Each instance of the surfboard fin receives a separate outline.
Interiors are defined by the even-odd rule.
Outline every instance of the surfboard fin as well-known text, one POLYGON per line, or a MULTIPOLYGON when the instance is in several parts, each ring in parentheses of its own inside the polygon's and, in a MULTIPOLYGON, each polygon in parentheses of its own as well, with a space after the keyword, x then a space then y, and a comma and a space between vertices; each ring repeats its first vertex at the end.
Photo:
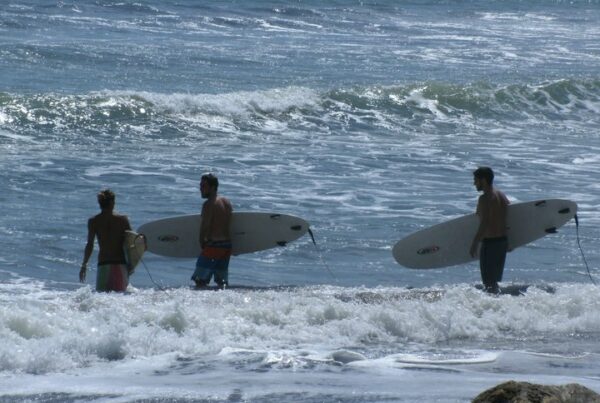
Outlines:
POLYGON ((287 242, 285 241, 279 241, 278 240, 277 245, 283 247, 287 245, 287 242))
POLYGON ((555 227, 552 227, 545 229, 545 232, 549 234, 552 234, 557 233, 557 228, 555 227))
POLYGON ((559 214, 566 214, 570 213, 571 209, 570 211, 570 208, 566 207, 568 208, 564 208, 560 210, 559 209, 559 214))

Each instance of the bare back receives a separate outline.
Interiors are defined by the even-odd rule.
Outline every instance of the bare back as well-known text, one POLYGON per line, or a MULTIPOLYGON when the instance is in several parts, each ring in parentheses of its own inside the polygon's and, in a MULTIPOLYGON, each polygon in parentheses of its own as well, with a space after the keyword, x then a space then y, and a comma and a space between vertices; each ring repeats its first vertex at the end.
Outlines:
POLYGON ((477 212, 481 221, 482 233, 481 235, 482 239, 490 238, 494 238, 506 236, 507 226, 507 208, 509 204, 509 201, 502 191, 493 189, 489 192, 485 193, 479 197, 477 212))
POLYGON ((202 226, 200 236, 201 242, 214 241, 227 241, 231 240, 230 229, 231 219, 233 210, 230 201, 223 197, 216 197, 214 200, 210 199, 205 202, 202 209, 202 226))
POLYGON ((115 214, 111 212, 103 212, 91 218, 88 222, 88 243, 91 236, 93 241, 94 236, 98 238, 99 250, 98 261, 100 264, 107 263, 125 263, 125 257, 123 249, 123 244, 126 231, 131 229, 127 216, 115 214))

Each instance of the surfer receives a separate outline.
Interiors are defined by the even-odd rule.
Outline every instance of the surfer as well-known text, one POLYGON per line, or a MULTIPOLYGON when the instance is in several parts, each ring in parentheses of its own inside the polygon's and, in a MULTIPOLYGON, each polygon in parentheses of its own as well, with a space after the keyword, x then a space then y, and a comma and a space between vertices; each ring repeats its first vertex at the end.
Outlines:
POLYGON ((232 247, 230 231, 230 226, 233 209, 229 199, 217 195, 219 182, 217 177, 212 174, 206 174, 201 177, 200 190, 202 198, 207 200, 203 203, 201 214, 202 218, 199 236, 200 252, 192 278, 198 288, 209 286, 212 276, 219 288, 225 288, 228 284, 228 268, 232 247))
POLYGON ((509 202, 505 194, 493 186, 494 174, 492 169, 488 167, 480 167, 473 172, 475 188, 484 193, 479 197, 476 212, 480 221, 477 233, 473 239, 470 251, 471 256, 476 257, 478 248, 481 242, 480 259, 480 268, 482 280, 485 290, 492 293, 499 293, 498 283, 502 278, 508 245, 506 233, 507 229, 507 209, 509 202))
POLYGON ((96 287, 96 291, 125 291, 127 287, 130 273, 127 266, 123 245, 126 231, 131 229, 128 217, 114 213, 115 195, 111 190, 107 189, 98 193, 97 198, 101 212, 88 220, 88 232, 87 243, 84 250, 84 256, 79 275, 80 282, 85 282, 87 270, 87 264, 93 251, 95 238, 98 239, 99 248, 96 287))

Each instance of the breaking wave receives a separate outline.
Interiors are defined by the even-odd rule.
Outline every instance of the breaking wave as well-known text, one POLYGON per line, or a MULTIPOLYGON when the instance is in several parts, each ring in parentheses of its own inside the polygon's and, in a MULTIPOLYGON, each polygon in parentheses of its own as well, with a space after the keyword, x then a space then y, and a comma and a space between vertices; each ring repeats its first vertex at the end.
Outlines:
POLYGON ((561 284, 550 292, 543 287, 531 286, 523 296, 490 296, 466 284, 441 288, 409 289, 396 287, 367 289, 323 286, 273 289, 253 289, 219 292, 194 291, 186 288, 163 291, 151 290, 136 291, 127 295, 92 293, 89 287, 72 292, 50 291, 37 284, 16 282, 1 286, 0 334, 7 342, 0 350, 0 372, 18 372, 38 374, 84 367, 97 363, 176 354, 181 357, 215 356, 227 357, 234 351, 258 356, 258 365, 285 365, 273 357, 287 357, 288 361, 303 363, 312 360, 331 365, 385 356, 392 351, 411 351, 411 346, 424 345, 445 348, 451 343, 494 339, 497 345, 514 345, 524 341, 544 343, 557 337, 568 337, 593 340, 600 331, 598 303, 593 286, 561 284))
POLYGON ((292 87, 250 92, 237 92, 221 94, 165 94, 145 92, 107 91, 78 95, 52 93, 27 95, 0 93, 0 125, 15 134, 60 135, 78 134, 100 135, 136 132, 149 136, 180 135, 208 131, 239 133, 256 131, 281 132, 286 130, 323 132, 339 129, 355 129, 367 124, 382 128, 391 128, 396 126, 418 128, 427 125, 454 122, 500 121, 565 120, 586 122, 600 112, 600 80, 562 80, 538 84, 518 84, 503 86, 486 83, 459 85, 433 82, 401 86, 340 89, 321 91, 300 87, 292 87))

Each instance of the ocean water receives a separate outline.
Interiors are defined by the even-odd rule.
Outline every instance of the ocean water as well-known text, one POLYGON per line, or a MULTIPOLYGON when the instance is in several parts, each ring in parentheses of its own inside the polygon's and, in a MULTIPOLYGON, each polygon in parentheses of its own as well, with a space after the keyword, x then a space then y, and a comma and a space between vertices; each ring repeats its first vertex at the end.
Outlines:
POLYGON ((0 4, 0 267, 0 402, 468 402, 481 391, 507 380, 560 384, 578 382, 600 393, 599 225, 600 187, 600 1, 333 1, 53 0, 7 0, 0 4), (168 216, 198 212, 202 202, 197 189, 200 175, 210 171, 220 176, 220 193, 231 199, 236 211, 274 211, 301 216, 311 223, 317 246, 306 236, 286 247, 233 258, 230 267, 231 290, 203 293, 190 288, 194 261, 170 259, 146 253, 125 295, 95 293, 93 266, 87 284, 77 282, 89 217, 97 213, 96 192, 108 186, 117 193, 117 210, 128 215, 133 226, 168 216), (497 185, 514 202, 561 197, 578 202, 579 228, 571 221, 556 233, 509 253, 503 286, 529 286, 523 295, 488 296, 473 286, 481 282, 477 263, 437 270, 410 270, 397 265, 390 252, 395 242, 417 230, 474 211, 477 197, 470 172, 481 164, 495 168, 497 185))

